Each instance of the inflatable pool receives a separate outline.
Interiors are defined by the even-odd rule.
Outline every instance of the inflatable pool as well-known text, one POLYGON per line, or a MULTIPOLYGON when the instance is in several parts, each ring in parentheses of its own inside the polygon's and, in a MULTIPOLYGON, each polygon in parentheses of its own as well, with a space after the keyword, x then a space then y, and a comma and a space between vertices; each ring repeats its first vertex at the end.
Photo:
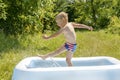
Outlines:
POLYGON ((29 57, 27 58, 26 58, 21 61, 15 66, 12 78, 12 80, 120 80, 120 61, 114 58, 110 57, 90 57, 74 58, 72 59, 73 65, 72 67, 67 67, 67 65, 65 59, 66 58, 49 58, 45 60, 43 60, 39 57, 29 57))

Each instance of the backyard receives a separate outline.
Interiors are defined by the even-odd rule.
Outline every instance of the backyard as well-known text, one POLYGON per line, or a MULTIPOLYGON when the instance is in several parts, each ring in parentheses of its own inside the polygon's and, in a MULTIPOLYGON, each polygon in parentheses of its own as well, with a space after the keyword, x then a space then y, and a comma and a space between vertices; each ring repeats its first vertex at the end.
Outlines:
MULTIPOLYGON (((39 54, 41 55, 43 54, 47 54, 47 53, 55 50, 65 42, 63 35, 61 35, 55 38, 50 40, 46 40, 42 39, 42 34, 40 33, 32 35, 26 35, 17 37, 19 38, 15 38, 12 36, 6 37, 5 35, 1 33, 0 36, 0 71, 0 79, 3 80, 11 80, 12 75, 13 71, 14 68, 17 63, 21 60, 27 57, 36 56, 39 54), (54 44, 56 45, 53 45, 54 44)), ((118 59, 120 59, 120 36, 118 35, 108 34, 104 32, 106 31, 78 31, 76 32, 77 36, 77 49, 74 55, 74 57, 84 57, 101 56, 109 56, 114 57, 118 59)), ((65 57, 65 55, 67 54, 63 53, 58 56, 55 57, 65 57)), ((45 34, 49 35, 52 33, 47 33, 45 34)))

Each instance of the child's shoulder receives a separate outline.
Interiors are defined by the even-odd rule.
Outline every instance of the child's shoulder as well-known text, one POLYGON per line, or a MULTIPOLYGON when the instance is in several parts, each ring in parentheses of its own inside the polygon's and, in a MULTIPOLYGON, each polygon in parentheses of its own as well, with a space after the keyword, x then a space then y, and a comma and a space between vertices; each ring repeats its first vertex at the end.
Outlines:
POLYGON ((70 23, 67 23, 65 27, 71 28, 72 26, 73 28, 72 22, 68 22, 70 23))
POLYGON ((68 22, 65 27, 73 26, 72 25, 72 23, 70 22, 68 22))
POLYGON ((68 25, 71 25, 72 23, 73 22, 68 22, 68 25))

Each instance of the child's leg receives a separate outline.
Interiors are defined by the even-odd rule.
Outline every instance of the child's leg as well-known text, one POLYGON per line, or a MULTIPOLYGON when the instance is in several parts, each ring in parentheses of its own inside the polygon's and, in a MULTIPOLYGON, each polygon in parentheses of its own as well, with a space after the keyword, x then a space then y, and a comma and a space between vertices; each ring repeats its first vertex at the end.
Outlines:
POLYGON ((72 62, 71 61, 73 54, 71 51, 67 51, 66 60, 66 61, 68 65, 68 66, 72 66, 72 62))
POLYGON ((46 59, 46 58, 55 56, 67 50, 66 49, 64 46, 65 45, 62 46, 55 51, 47 54, 46 55, 38 56, 41 57, 42 59, 46 59))

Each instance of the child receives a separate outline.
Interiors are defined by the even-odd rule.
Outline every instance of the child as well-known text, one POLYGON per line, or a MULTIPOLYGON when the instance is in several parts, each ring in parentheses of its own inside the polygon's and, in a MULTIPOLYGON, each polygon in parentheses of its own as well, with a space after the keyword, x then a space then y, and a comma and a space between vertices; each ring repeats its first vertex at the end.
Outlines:
POLYGON ((65 37, 66 41, 66 43, 65 43, 59 48, 55 51, 45 55, 39 56, 40 57, 43 59, 47 59, 46 58, 55 56, 65 51, 67 51, 66 57, 66 61, 68 66, 72 66, 71 58, 72 58, 74 51, 75 53, 76 47, 76 35, 74 29, 75 28, 85 28, 89 30, 93 30, 93 28, 85 25, 84 24, 80 24, 69 22, 68 21, 68 17, 67 13, 63 12, 60 12, 56 17, 56 22, 59 27, 60 27, 60 30, 59 31, 55 33, 50 36, 48 36, 44 35, 43 38, 46 39, 50 39, 55 37, 63 33, 65 37))

